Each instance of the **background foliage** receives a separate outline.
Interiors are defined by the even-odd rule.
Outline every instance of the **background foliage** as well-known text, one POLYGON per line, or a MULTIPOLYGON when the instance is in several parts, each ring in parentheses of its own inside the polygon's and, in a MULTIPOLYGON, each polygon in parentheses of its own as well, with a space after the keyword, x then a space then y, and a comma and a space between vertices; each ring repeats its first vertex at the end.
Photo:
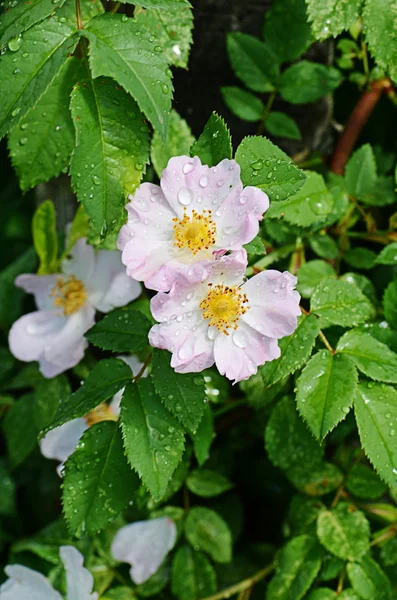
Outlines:
POLYGON ((210 90, 220 114, 202 114, 187 102, 189 85, 206 86, 205 74, 194 71, 195 52, 199 53, 204 20, 217 17, 184 0, 146 0, 122 3, 93 0, 5 0, 0 21, 0 126, 4 172, 1 184, 0 363, 2 454, 0 461, 0 546, 2 563, 19 562, 43 572, 63 591, 58 546, 68 542, 81 549, 102 599, 162 598, 261 597, 270 600, 391 599, 397 597, 397 247, 395 110, 397 74, 396 1, 390 0, 275 0, 248 31, 240 24, 220 33, 231 67, 210 90), (210 166, 235 155, 245 185, 259 186, 272 200, 258 237, 246 247, 250 258, 247 277, 271 266, 297 274, 302 312, 296 332, 280 342, 281 358, 265 365, 255 376, 233 388, 213 369, 192 376, 173 373, 166 351, 151 351, 146 340, 151 321, 146 293, 133 304, 103 317, 86 335, 91 346, 82 363, 66 374, 45 381, 34 364, 18 364, 7 350, 7 329, 30 306, 13 282, 18 273, 56 273, 64 246, 64 226, 74 212, 71 240, 85 235, 95 247, 112 249, 124 217, 126 197, 143 181, 157 181, 170 156, 191 153, 210 166), (165 515, 176 521, 178 541, 159 571, 141 586, 131 583, 127 569, 112 558, 109 546, 116 530, 125 523, 165 515), (98 406, 124 387, 120 421, 98 423, 84 433, 84 444, 67 460, 63 482, 57 477, 54 463, 41 457, 37 440, 43 433, 98 406), (117 358, 119 353, 136 353, 150 367, 150 376, 132 381, 130 369, 117 358), (192 75, 186 72, 194 30, 194 16, 197 33, 192 51, 192 75), (173 102, 173 76, 178 87, 173 102))

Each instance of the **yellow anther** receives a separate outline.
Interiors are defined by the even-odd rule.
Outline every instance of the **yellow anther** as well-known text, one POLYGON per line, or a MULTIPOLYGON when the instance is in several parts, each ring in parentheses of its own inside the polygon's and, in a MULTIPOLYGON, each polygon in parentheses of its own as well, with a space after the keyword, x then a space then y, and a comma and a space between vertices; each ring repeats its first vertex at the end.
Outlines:
POLYGON ((116 421, 119 419, 112 410, 110 406, 102 402, 101 404, 89 412, 84 418, 89 427, 97 423, 104 421, 116 421))
POLYGON ((194 255, 201 250, 207 250, 215 243, 216 231, 216 224, 212 219, 210 210, 205 210, 200 214, 193 210, 191 216, 186 215, 186 208, 183 219, 174 218, 174 245, 178 248, 188 248, 194 255))
POLYGON ((72 275, 73 276, 59 277, 50 294, 54 299, 54 306, 61 308, 64 315, 69 315, 78 311, 84 304, 86 302, 87 296, 83 283, 72 275))
POLYGON ((210 290, 204 300, 199 305, 203 312, 203 317, 209 320, 209 325, 214 326, 221 332, 228 335, 228 328, 237 329, 239 317, 246 313, 249 308, 247 296, 242 292, 238 286, 231 286, 217 285, 213 286, 209 284, 210 290))

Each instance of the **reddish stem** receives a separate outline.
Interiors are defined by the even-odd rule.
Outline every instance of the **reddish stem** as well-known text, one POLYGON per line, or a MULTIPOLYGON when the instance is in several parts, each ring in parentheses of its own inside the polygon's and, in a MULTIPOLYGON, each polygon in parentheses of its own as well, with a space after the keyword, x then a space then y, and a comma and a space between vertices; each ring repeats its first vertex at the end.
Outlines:
POLYGON ((336 146, 331 162, 331 171, 342 175, 353 148, 361 131, 384 91, 388 92, 392 90, 392 85, 390 79, 385 78, 371 82, 370 88, 361 97, 350 116, 336 146))

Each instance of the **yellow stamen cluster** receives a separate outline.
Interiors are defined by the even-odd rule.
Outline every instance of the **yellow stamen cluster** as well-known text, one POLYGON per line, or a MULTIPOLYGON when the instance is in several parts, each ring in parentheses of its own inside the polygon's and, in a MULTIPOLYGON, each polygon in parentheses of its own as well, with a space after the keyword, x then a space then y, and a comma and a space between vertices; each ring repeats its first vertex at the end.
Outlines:
POLYGON ((212 213, 211 210, 205 210, 200 214, 193 210, 191 216, 186 215, 186 208, 183 219, 174 218, 174 245, 178 248, 188 248, 193 254, 197 254, 201 250, 205 249, 207 250, 215 243, 216 231, 216 225, 211 217, 212 213))
POLYGON ((209 320, 210 326, 214 326, 221 332, 228 335, 228 328, 237 329, 239 317, 246 313, 249 308, 247 305, 248 301, 246 294, 242 293, 238 286, 233 286, 215 285, 209 284, 210 290, 205 299, 199 305, 203 312, 203 317, 209 320))
POLYGON ((110 407, 110 406, 102 402, 101 404, 89 412, 84 418, 88 426, 91 426, 97 423, 110 420, 113 421, 117 421, 118 417, 114 413, 110 407))
POLYGON ((61 308, 64 315, 70 315, 78 311, 83 305, 86 302, 87 296, 83 283, 72 275, 67 277, 59 277, 50 294, 54 299, 54 306, 61 308))

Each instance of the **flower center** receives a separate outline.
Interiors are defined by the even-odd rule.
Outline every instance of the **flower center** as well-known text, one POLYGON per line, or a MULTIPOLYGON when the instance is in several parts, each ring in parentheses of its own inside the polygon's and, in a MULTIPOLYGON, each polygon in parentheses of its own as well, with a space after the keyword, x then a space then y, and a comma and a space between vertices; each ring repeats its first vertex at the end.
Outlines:
POLYGON ((202 300, 199 306, 203 311, 204 318, 209 320, 210 326, 214 326, 221 332, 228 335, 228 328, 237 329, 238 320, 240 316, 246 313, 249 308, 247 305, 248 299, 246 295, 242 292, 238 286, 231 286, 217 285, 212 287, 212 284, 208 284, 211 288, 205 299, 202 300))
POLYGON ((62 309, 64 315, 69 315, 78 311, 86 301, 87 295, 83 283, 72 275, 68 277, 59 277, 50 294, 54 299, 54 305, 62 309))
POLYGON ((113 421, 117 421, 118 417, 115 415, 110 406, 104 403, 102 403, 84 416, 84 418, 88 426, 91 426, 97 423, 110 420, 113 421))
POLYGON ((216 230, 216 224, 212 219, 210 210, 205 210, 200 214, 193 210, 191 216, 186 215, 186 208, 185 213, 182 219, 174 218, 174 244, 178 249, 186 248, 195 254, 204 249, 208 250, 215 242, 216 230))

